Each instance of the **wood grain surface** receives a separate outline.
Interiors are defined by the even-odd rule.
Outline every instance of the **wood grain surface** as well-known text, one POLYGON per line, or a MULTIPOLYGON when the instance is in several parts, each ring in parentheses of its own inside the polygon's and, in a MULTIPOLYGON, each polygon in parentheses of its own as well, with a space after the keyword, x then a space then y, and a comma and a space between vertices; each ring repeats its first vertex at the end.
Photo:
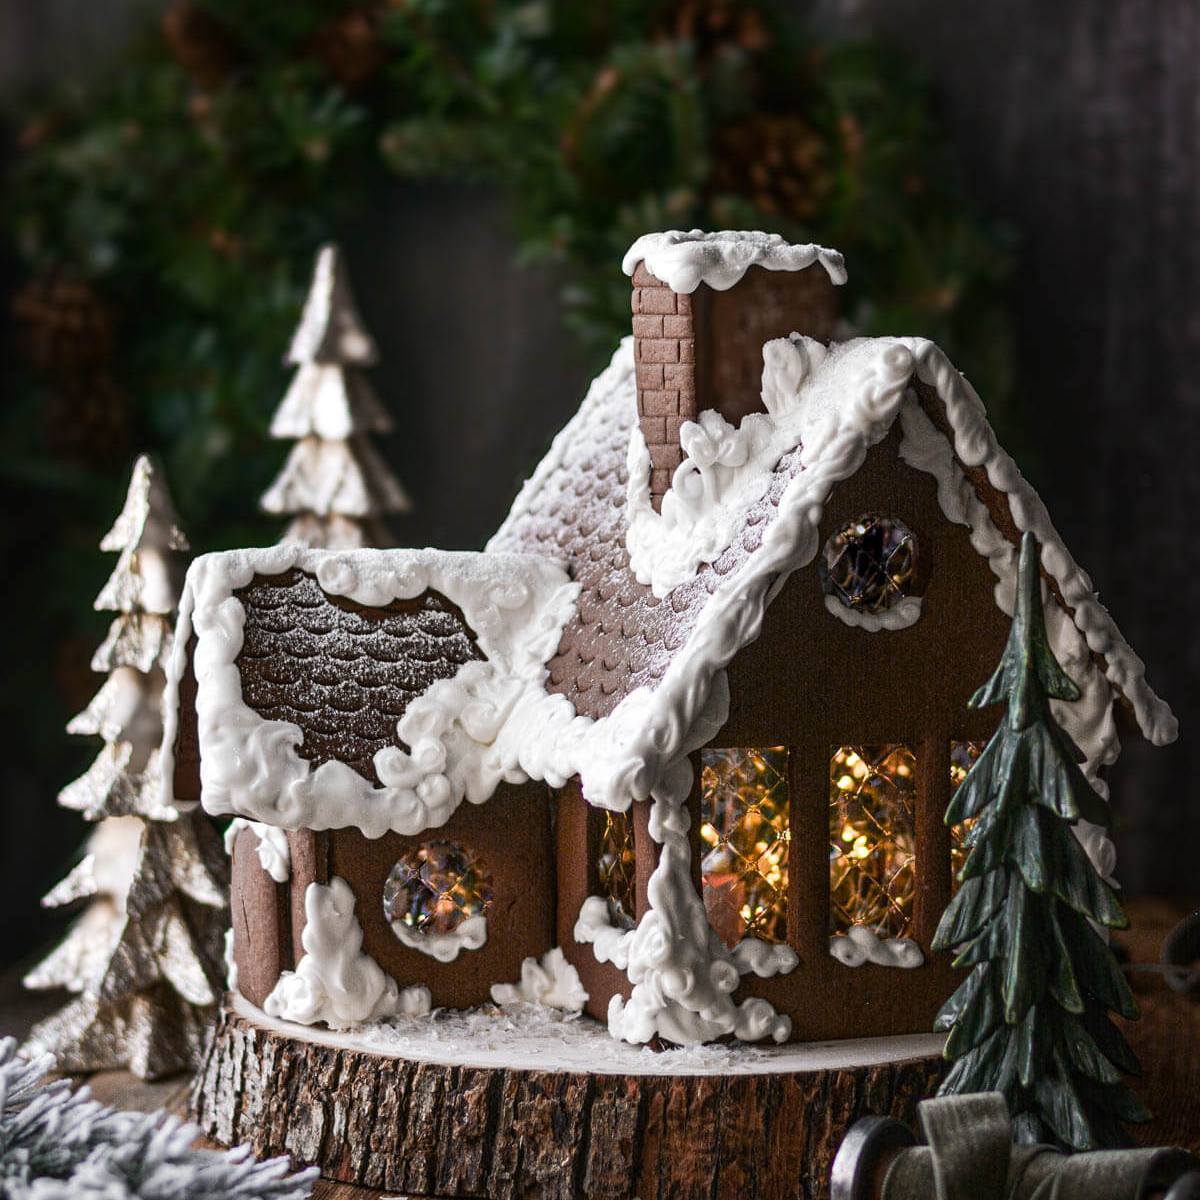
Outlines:
MULTIPOLYGON (((1200 1154, 1200 1004, 1169 990, 1163 981, 1153 973, 1135 972, 1132 977, 1143 1018, 1126 1026, 1127 1035, 1143 1066, 1143 1078, 1136 1085, 1155 1115, 1153 1121, 1132 1131, 1140 1145, 1181 1145, 1200 1154)), ((121 1108, 147 1110, 159 1107, 182 1112, 192 1083, 186 1076, 149 1085, 123 1072, 103 1072, 86 1080, 100 1099, 121 1108)), ((1134 963, 1156 963, 1164 935, 1189 908, 1188 901, 1140 898, 1129 903, 1133 927, 1116 939, 1134 963)), ((20 992, 18 974, 11 971, 0 977, 0 1033, 19 1037, 53 1006, 55 997, 20 992)), ((314 1192, 314 1200, 366 1200, 381 1196, 403 1196, 403 1192, 364 1188, 322 1179, 314 1192)), ((780 1127, 779 1146, 786 1136, 780 1127)), ((372 1130, 376 1142, 381 1135, 372 1130)), ((713 1194, 711 1186, 703 1195, 713 1194)))

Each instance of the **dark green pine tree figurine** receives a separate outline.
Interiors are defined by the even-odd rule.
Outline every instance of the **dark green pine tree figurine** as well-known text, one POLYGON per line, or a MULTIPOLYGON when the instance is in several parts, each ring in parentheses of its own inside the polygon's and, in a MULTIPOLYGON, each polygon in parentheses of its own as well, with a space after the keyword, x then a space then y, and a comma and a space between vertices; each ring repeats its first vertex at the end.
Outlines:
POLYGON ((1146 1121, 1150 1115, 1121 1077, 1141 1073, 1138 1060, 1107 1014, 1137 1017, 1138 1007, 1106 941, 1092 925, 1123 929, 1128 923, 1116 893, 1097 873, 1071 829, 1081 819, 1107 827, 1111 816, 1108 804, 1087 781, 1077 762, 1083 756, 1051 715, 1049 700, 1076 701, 1081 692, 1059 665, 1048 643, 1041 599, 1038 542, 1027 532, 1022 541, 1015 614, 1005 654, 993 676, 970 700, 975 708, 1006 702, 1008 715, 954 795, 945 817, 948 826, 973 821, 964 841, 970 852, 959 877, 962 884, 942 917, 933 948, 958 951, 955 965, 973 969, 938 1015, 936 1029, 949 1032, 944 1054, 953 1063, 940 1094, 999 1091, 1006 1095, 1018 1141, 1058 1143, 1078 1151, 1127 1143, 1121 1123, 1146 1121))

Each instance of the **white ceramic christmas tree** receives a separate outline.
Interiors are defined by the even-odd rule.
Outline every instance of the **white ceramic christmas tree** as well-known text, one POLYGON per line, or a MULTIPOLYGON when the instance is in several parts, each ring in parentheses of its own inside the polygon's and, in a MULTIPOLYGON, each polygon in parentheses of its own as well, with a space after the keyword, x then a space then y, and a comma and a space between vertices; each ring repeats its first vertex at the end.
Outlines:
POLYGON ((287 460, 260 503, 267 512, 293 516, 282 538, 312 546, 338 549, 392 544, 384 517, 409 511, 410 503, 404 489, 368 440, 370 434, 391 432, 393 422, 361 372, 377 363, 377 350, 359 317, 340 250, 332 243, 320 249, 303 314, 285 361, 299 368, 269 427, 272 438, 297 440, 287 460))
POLYGON ((145 1077, 163 1075, 189 1064, 199 1046, 220 985, 222 940, 226 919, 226 866, 215 831, 202 812, 185 812, 162 801, 158 751, 162 736, 161 699, 187 545, 159 469, 144 455, 135 465, 124 508, 100 548, 120 553, 116 568, 95 602, 96 608, 118 613, 91 666, 109 677, 87 708, 68 725, 69 732, 100 736, 105 744, 90 769, 61 792, 60 803, 99 823, 83 860, 45 899, 51 906, 91 897, 91 904, 59 947, 25 978, 29 988, 64 987, 80 995, 64 1009, 34 1028, 29 1042, 54 1054, 62 1070, 83 1071, 126 1066, 145 1077))

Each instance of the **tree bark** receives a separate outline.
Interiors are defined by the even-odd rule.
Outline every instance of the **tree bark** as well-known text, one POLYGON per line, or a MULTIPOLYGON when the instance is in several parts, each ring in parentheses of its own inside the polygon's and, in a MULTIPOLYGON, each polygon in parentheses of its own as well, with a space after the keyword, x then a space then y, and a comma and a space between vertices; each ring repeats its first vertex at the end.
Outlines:
POLYGON ((257 1157, 289 1153, 298 1164, 316 1164, 329 1179, 418 1196, 546 1200, 687 1200, 693 1199, 815 1200, 828 1196, 828 1169, 846 1128, 862 1115, 889 1115, 915 1126, 917 1101, 933 1093, 945 1066, 938 1057, 837 1070, 749 1075, 593 1075, 548 1070, 455 1066, 413 1061, 309 1042, 261 1025, 225 1005, 192 1095, 193 1114, 207 1135, 226 1145, 249 1143, 257 1157))

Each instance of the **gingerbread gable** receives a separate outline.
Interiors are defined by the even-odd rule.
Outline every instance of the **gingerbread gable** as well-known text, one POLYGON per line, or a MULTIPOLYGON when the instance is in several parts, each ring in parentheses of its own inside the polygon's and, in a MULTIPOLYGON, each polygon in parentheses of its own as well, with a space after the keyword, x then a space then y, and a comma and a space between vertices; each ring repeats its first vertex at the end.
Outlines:
MULTIPOLYGON (((488 550, 561 555, 582 589, 578 608, 549 667, 551 689, 567 696, 581 712, 604 717, 641 687, 680 694, 727 663, 757 632, 761 611, 789 573, 814 561, 822 505, 838 482, 856 473, 869 449, 897 425, 902 432, 901 455, 912 466, 935 476, 946 519, 969 526, 974 544, 995 572, 997 604, 1010 613, 1020 532, 1031 528, 1043 544, 1043 570, 1058 603, 1049 616, 1056 652, 1092 698, 1063 714, 1096 767, 1116 756, 1110 708, 1117 698, 1128 703, 1144 735, 1156 745, 1174 740, 1178 728, 1172 713, 1146 683, 1144 665, 1121 635, 1054 528, 1044 506, 995 439, 978 396, 936 346, 920 339, 862 339, 828 348, 804 338, 768 342, 762 392, 783 395, 778 415, 756 415, 757 428, 734 427, 712 413, 695 434, 696 458, 683 458, 672 489, 691 496, 667 496, 661 514, 649 502, 650 465, 638 426, 633 339, 624 343, 514 504, 488 550)), ((664 727, 682 731, 666 693, 655 709, 664 727)))

